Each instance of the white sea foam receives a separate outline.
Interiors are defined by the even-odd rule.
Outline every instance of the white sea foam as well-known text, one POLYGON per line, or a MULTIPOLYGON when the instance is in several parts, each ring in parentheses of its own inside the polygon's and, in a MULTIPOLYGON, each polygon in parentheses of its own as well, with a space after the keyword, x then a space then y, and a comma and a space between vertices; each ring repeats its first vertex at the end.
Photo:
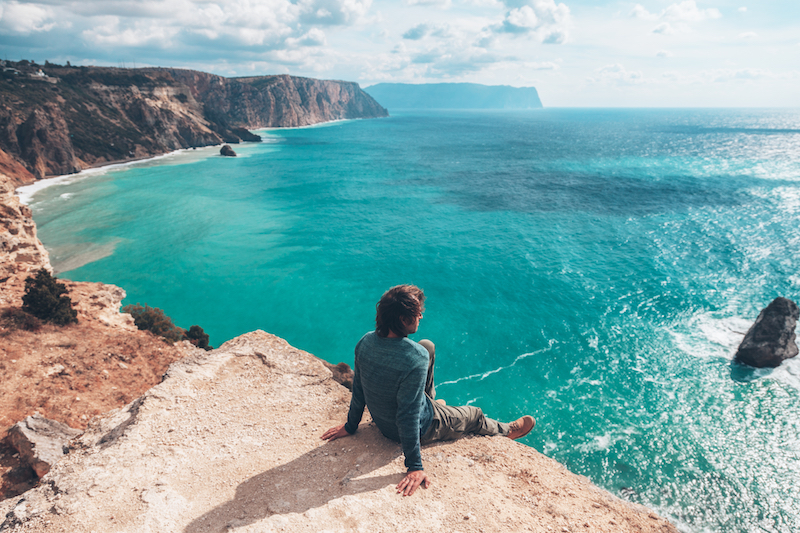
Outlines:
POLYGON ((88 177, 100 175, 104 174, 111 170, 149 163, 155 161, 173 157, 179 153, 188 151, 188 149, 175 151, 150 158, 133 161, 112 164, 94 168, 86 169, 74 174, 58 176, 41 180, 29 185, 19 187, 16 191, 21 203, 28 205, 32 202, 34 196, 39 192, 51 186, 70 184, 88 177))
POLYGON ((531 352, 525 353, 517 356, 511 364, 499 367, 495 369, 482 373, 475 374, 459 378, 455 380, 442 382, 437 385, 439 386, 453 384, 477 378, 482 380, 492 375, 512 367, 522 360, 532 356, 547 352, 552 349, 556 342, 554 339, 550 339, 548 348, 545 348, 531 352))
MULTIPOLYGON (((93 176, 101 175, 113 170, 118 170, 123 168, 150 165, 156 162, 163 162, 171 160, 178 162, 190 162, 191 158, 199 155, 198 159, 205 159, 211 156, 209 152, 216 153, 223 144, 196 148, 190 148, 178 150, 148 158, 120 163, 116 163, 94 168, 85 169, 78 173, 54 177, 41 180, 29 185, 19 187, 16 191, 22 204, 29 205, 33 202, 33 197, 42 190, 52 186, 69 184, 93 176), (190 161, 181 161, 187 157, 190 161)), ((274 143, 279 141, 272 139, 266 139, 262 142, 274 143)), ((64 194, 61 198, 68 198, 64 194)))
POLYGON ((735 349, 741 342, 752 321, 737 316, 719 317, 707 312, 694 315, 685 323, 667 330, 680 350, 699 358, 714 357, 726 355, 732 356, 735 349))

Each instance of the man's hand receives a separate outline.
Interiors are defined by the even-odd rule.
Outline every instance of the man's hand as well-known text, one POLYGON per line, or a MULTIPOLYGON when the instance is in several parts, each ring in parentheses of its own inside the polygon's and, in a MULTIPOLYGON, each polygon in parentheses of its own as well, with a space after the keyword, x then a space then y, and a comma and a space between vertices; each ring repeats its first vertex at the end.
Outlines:
POLYGON ((402 492, 403 496, 409 496, 413 494, 419 486, 426 489, 431 485, 431 481, 423 470, 418 471, 412 471, 408 472, 404 479, 397 485, 397 494, 402 492))
POLYGON ((328 429, 321 437, 323 440, 330 441, 335 440, 339 438, 350 436, 350 435, 345 428, 345 424, 328 429))

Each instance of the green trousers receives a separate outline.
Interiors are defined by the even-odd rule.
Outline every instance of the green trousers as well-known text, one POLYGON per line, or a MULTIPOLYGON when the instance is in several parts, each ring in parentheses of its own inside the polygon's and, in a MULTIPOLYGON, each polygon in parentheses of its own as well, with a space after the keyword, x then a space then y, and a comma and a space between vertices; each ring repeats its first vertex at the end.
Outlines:
POLYGON ((433 407, 434 414, 433 419, 428 429, 420 440, 421 444, 426 444, 437 441, 457 439, 466 434, 491 435, 508 435, 510 430, 509 425, 486 417, 480 408, 472 406, 455 406, 443 405, 435 401, 434 373, 435 353, 435 346, 430 340, 423 340, 418 343, 427 349, 430 357, 425 393, 433 407))

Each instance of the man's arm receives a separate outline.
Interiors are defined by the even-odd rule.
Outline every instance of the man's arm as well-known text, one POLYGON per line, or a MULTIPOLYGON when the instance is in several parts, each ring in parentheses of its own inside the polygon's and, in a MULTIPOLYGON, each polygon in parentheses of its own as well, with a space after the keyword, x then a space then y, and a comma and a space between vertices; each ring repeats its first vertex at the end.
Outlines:
POLYGON ((362 417, 365 406, 365 401, 359 373, 358 369, 358 365, 355 365, 352 389, 352 393, 347 423, 328 429, 321 438, 324 440, 334 440, 351 435, 355 433, 362 417))
POLYGON ((423 402, 427 401, 424 392, 425 381, 427 374, 427 368, 419 365, 409 370, 403 378, 398 389, 396 398, 397 404, 396 422, 408 472, 423 470, 420 446, 420 419, 423 402))

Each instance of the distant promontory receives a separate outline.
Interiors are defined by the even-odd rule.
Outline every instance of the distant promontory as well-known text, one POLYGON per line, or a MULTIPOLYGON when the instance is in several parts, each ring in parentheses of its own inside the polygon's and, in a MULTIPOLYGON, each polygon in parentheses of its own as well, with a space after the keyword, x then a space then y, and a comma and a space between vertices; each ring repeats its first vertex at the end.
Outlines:
POLYGON ((229 78, 197 71, 169 68, 143 68, 133 69, 61 65, 3 61, 0 76, 0 170, 15 176, 19 184, 51 175, 69 174, 93 166, 154 156, 178 149, 261 140, 248 129, 271 127, 295 127, 342 119, 388 117, 387 110, 352 82, 323 80, 282 75, 229 78))
POLYGON ((381 83, 363 89, 389 109, 534 109, 543 107, 537 91, 534 87, 491 86, 469 83, 408 84, 401 83, 381 83))

